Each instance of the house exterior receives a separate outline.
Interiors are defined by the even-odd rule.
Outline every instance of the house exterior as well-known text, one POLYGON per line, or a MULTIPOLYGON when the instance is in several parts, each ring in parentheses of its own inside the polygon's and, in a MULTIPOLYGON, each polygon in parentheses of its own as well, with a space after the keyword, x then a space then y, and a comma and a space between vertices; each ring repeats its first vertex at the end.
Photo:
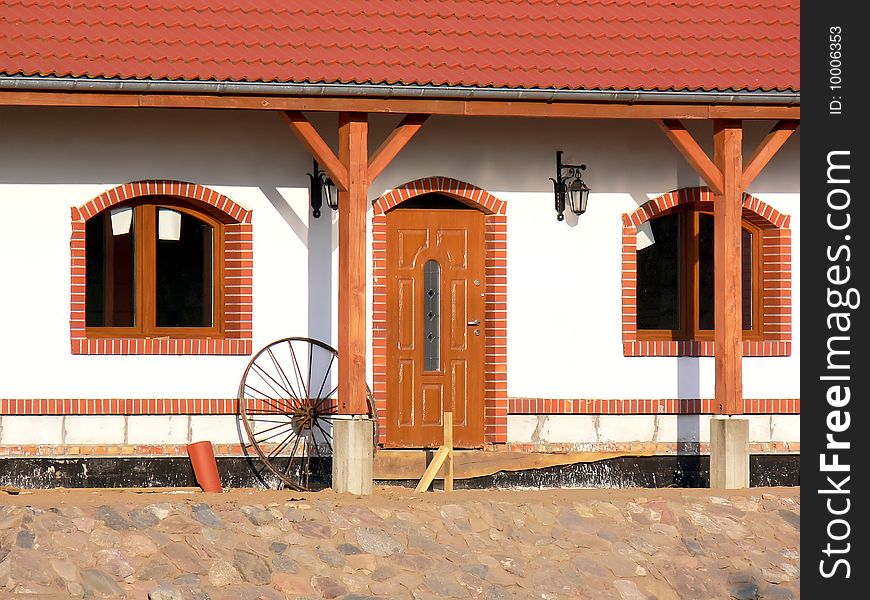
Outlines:
POLYGON ((297 2, 193 5, 82 2, 74 7, 8 2, 0 9, 0 166, 2 325, 6 342, 0 349, 0 454, 6 457, 182 456, 187 442, 210 439, 221 456, 242 456, 247 443, 235 394, 251 356, 274 340, 292 335, 319 339, 339 349, 338 412, 362 414, 366 382, 378 406, 382 448, 437 447, 443 410, 454 409, 458 446, 491 450, 557 451, 600 450, 666 455, 707 452, 712 414, 746 414, 751 453, 799 453, 800 332, 799 25, 797 2, 763 2, 745 8, 711 2, 513 3, 450 2, 436 5, 394 0, 378 8, 356 1, 316 9, 297 2), (557 150, 568 163, 587 165, 581 176, 591 191, 586 212, 556 220, 553 183, 557 150), (309 195, 312 155, 338 186, 338 207, 314 219, 309 195))

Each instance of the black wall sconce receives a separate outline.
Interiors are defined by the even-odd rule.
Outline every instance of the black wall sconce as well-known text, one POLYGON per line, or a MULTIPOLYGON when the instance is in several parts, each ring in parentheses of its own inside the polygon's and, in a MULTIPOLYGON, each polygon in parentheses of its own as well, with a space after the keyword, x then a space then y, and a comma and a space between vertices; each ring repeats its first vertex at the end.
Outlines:
POLYGON ((325 172, 319 169, 318 163, 315 159, 313 162, 313 173, 308 173, 310 180, 310 201, 313 217, 318 219, 321 215, 321 210, 324 200, 329 208, 336 211, 338 207, 338 199, 335 185, 325 172))
POLYGON ((557 179, 550 178, 554 185, 555 205, 558 221, 563 221, 567 202, 568 208, 576 215, 581 215, 586 211, 590 189, 582 180, 581 171, 586 169, 586 164, 576 165, 562 163, 562 157, 563 151, 559 150, 556 155, 557 179))

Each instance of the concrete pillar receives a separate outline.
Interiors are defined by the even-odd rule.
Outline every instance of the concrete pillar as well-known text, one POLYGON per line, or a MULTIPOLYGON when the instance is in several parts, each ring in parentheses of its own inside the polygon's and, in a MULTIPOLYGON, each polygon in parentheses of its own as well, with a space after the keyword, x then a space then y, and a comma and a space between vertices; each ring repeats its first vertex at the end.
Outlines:
POLYGON ((710 488, 740 489, 749 488, 749 421, 745 418, 732 418, 721 416, 714 416, 710 422, 710 488))
POLYGON ((373 467, 373 424, 371 420, 365 417, 340 418, 338 415, 333 421, 333 442, 332 487, 335 492, 342 493, 350 493, 358 495, 370 495, 372 491, 373 467))

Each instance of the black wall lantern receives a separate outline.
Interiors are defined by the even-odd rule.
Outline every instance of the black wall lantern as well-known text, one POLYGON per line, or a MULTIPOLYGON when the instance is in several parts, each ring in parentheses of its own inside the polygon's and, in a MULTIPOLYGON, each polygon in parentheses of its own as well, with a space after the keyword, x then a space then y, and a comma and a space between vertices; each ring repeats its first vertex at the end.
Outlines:
POLYGON ((310 180, 310 201, 314 218, 319 218, 321 215, 321 210, 324 200, 329 208, 336 211, 338 207, 338 199, 336 189, 333 182, 324 171, 320 170, 317 161, 313 160, 313 173, 308 173, 310 180))
POLYGON ((558 221, 563 221, 567 202, 568 208, 576 215, 582 215, 586 210, 590 188, 582 181, 581 172, 586 169, 586 164, 576 165, 562 163, 562 157, 563 151, 559 150, 556 156, 557 179, 550 178, 554 185, 555 203, 558 221))

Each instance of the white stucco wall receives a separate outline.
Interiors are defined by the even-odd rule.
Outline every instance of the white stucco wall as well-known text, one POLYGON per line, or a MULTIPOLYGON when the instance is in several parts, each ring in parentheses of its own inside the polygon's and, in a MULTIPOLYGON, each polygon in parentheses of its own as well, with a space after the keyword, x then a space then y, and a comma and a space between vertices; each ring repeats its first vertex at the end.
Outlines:
MULTIPOLYGON (((0 328, 0 398, 84 398, 117 397, 232 398, 248 357, 204 356, 72 356, 69 347, 69 209, 118 184, 141 179, 177 179, 209 186, 254 212, 254 349, 284 335, 310 335, 335 342, 336 234, 330 210, 317 222, 309 218, 306 174, 312 161, 277 115, 257 112, 0 108, 5 143, 0 144, 0 328)), ((474 184, 508 202, 508 396, 563 398, 638 398, 711 397, 713 390, 713 359, 623 357, 621 341, 621 216, 656 194, 701 182, 652 122, 434 118, 372 185, 371 199, 403 182, 431 175, 444 175, 474 184), (593 190, 588 211, 579 221, 556 222, 550 182, 557 148, 566 151, 565 160, 587 163, 586 181, 593 190)), ((798 142, 794 138, 748 190, 793 219, 793 352, 790 358, 744 358, 745 397, 798 398, 800 284, 798 142)), ((376 147, 399 117, 372 117, 371 146, 376 147)), ((335 141, 335 116, 314 119, 328 140, 335 141)), ((745 147, 748 152, 765 132, 764 126, 752 126, 745 147)), ((701 141, 711 138, 709 125, 694 127, 701 141)))

